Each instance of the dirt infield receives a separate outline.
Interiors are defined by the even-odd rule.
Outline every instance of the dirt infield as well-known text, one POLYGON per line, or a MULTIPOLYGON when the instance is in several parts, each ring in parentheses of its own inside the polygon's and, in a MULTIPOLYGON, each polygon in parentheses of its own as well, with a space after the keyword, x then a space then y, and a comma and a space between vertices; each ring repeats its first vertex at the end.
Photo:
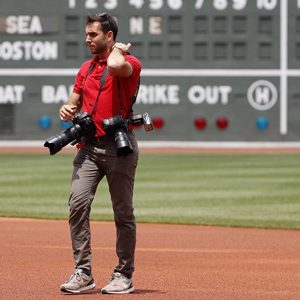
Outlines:
MULTIPOLYGON (((178 154, 296 154, 300 153, 300 147, 242 147, 240 148, 234 147, 175 147, 139 147, 141 153, 160 154, 167 154, 171 153, 178 154)), ((18 147, 4 146, 0 146, 0 154, 42 154, 49 155, 48 149, 43 147, 26 147, 22 146, 18 147)), ((72 146, 67 146, 60 151, 60 154, 76 154, 76 147, 72 146)))
POLYGON ((283 299, 293 300, 300 299, 300 231, 248 229, 192 226, 138 224, 138 239, 136 253, 136 271, 134 275, 134 283, 136 290, 134 294, 119 296, 99 294, 99 290, 106 282, 116 262, 114 245, 115 241, 114 225, 112 223, 92 222, 93 272, 97 288, 92 293, 75 296, 61 294, 58 287, 70 274, 73 268, 69 235, 67 221, 55 221, 0 218, 1 268, 1 299, 75 299, 162 299, 166 300, 187 299, 241 300, 254 299, 283 299))

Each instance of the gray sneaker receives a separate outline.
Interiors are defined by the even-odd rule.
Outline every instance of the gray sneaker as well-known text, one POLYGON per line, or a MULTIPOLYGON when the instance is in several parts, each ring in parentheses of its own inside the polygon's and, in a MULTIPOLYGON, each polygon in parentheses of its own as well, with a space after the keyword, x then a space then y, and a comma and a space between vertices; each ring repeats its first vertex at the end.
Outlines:
POLYGON ((68 293, 80 293, 84 291, 87 291, 96 287, 93 279, 91 275, 90 277, 81 271, 83 270, 77 269, 70 277, 65 283, 60 286, 60 290, 63 292, 68 293))
POLYGON ((101 293, 104 294, 126 294, 134 292, 134 288, 132 284, 132 280, 128 278, 124 275, 118 272, 114 272, 111 277, 111 281, 104 287, 101 289, 101 293))

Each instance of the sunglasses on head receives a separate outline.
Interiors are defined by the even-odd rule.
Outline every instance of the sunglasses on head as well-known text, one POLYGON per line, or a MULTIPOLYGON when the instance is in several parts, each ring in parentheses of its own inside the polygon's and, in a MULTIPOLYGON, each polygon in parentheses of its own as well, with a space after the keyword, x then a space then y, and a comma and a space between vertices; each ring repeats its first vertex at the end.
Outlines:
POLYGON ((90 17, 91 19, 96 21, 100 21, 101 24, 106 23, 108 24, 108 28, 110 32, 111 30, 112 32, 110 24, 109 15, 106 13, 98 13, 94 14, 91 14, 90 17))

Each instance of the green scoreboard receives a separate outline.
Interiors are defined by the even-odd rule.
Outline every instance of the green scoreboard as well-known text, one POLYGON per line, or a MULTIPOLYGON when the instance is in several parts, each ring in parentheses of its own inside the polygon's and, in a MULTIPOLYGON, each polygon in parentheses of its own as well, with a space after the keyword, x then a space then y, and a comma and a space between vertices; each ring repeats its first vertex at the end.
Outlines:
POLYGON ((300 0, 25 0, 0 1, 0 140, 42 140, 63 130, 70 125, 59 121, 58 108, 69 99, 77 71, 81 64, 92 57, 84 44, 86 13, 107 12, 117 17, 119 25, 118 41, 133 44, 131 52, 143 62, 140 90, 134 109, 136 113, 148 112, 152 116, 155 131, 149 134, 141 128, 136 131, 140 140, 165 141, 297 141, 300 135, 300 0))

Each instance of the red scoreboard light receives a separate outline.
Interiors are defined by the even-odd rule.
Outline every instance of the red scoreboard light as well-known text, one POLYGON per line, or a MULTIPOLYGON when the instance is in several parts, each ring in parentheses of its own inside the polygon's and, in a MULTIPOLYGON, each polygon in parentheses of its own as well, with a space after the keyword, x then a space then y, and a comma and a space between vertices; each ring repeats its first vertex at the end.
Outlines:
POLYGON ((152 120, 154 128, 157 129, 162 129, 164 127, 165 123, 164 119, 160 117, 154 117, 152 120))
POLYGON ((227 118, 223 117, 220 117, 216 119, 216 125, 218 129, 223 130, 227 128, 229 124, 229 122, 227 118))
POLYGON ((207 122, 205 118, 199 117, 194 120, 194 125, 196 128, 196 129, 200 130, 204 130, 206 128, 207 124, 207 122))

